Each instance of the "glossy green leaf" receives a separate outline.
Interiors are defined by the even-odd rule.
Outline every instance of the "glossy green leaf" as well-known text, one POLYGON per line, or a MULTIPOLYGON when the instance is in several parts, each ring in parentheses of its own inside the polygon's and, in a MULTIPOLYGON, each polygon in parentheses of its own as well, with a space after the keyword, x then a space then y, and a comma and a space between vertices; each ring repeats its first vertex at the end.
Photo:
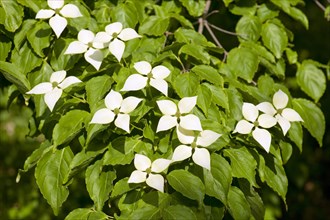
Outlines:
POLYGON ((177 191, 179 192, 186 197, 191 199, 193 200, 197 200, 200 204, 204 198, 205 192, 205 187, 202 181, 196 176, 185 170, 175 170, 170 172, 167 176, 168 183, 177 191))
POLYGON ((24 20, 23 25, 22 23, 21 27, 15 35, 14 38, 14 44, 16 49, 19 49, 24 42, 25 38, 26 39, 28 31, 30 31, 37 22, 36 20, 32 19, 26 19, 28 20, 24 20))
POLYGON ((25 75, 30 72, 37 67, 40 67, 38 66, 42 65, 42 59, 36 55, 33 50, 29 45, 27 42, 23 44, 23 46, 18 50, 14 49, 12 52, 11 60, 13 64, 14 64, 20 68, 23 75, 24 73, 25 75))
POLYGON ((239 36, 240 38, 238 39, 246 40, 257 41, 260 37, 261 28, 262 24, 257 16, 243 16, 238 22, 236 26, 236 32, 239 36))
POLYGON ((297 52, 292 50, 293 49, 287 48, 285 49, 287 50, 285 50, 287 58, 290 64, 294 64, 297 63, 298 57, 298 56, 297 52))
POLYGON ((151 206, 146 206, 135 210, 129 215, 128 219, 144 219, 149 220, 156 219, 160 219, 160 212, 159 208, 151 206))
POLYGON ((267 61, 271 62, 272 63, 276 63, 274 55, 265 48, 265 47, 258 43, 250 41, 245 41, 241 43, 241 45, 247 48, 260 57, 267 59, 267 61))
POLYGON ((50 43, 50 37, 52 33, 52 31, 50 27, 47 23, 43 22, 38 22, 33 28, 27 32, 27 38, 35 53, 37 53, 40 57, 44 57, 43 49, 49 47, 50 43))
POLYGON ((222 85, 223 83, 223 79, 219 72, 214 68, 210 66, 206 65, 196 65, 198 66, 194 66, 191 70, 193 72, 198 76, 199 76, 201 80, 206 80, 216 85, 222 85))
POLYGON ((303 135, 303 131, 302 126, 300 122, 294 122, 290 124, 292 125, 291 126, 288 132, 288 136, 290 139, 290 140, 294 142, 298 148, 301 153, 302 151, 303 135))
POLYGON ((98 211, 101 211, 106 200, 110 197, 110 193, 112 190, 113 186, 113 182, 116 177, 116 172, 114 171, 104 171, 102 170, 103 166, 102 164, 103 164, 102 160, 99 160, 92 165, 87 168, 85 177, 87 189, 91 198, 94 202, 98 211))
POLYGON ((213 102, 218 105, 225 109, 229 110, 228 97, 225 91, 227 91, 226 90, 217 86, 212 85, 210 84, 204 83, 203 85, 207 86, 210 90, 212 94, 212 102, 213 102))
POLYGON ((72 110, 67 113, 63 116, 61 118, 54 128, 53 133, 53 137, 54 145, 57 146, 62 144, 67 143, 73 139, 85 126, 85 124, 86 118, 90 116, 88 112, 80 110, 72 110))
POLYGON ((132 190, 137 187, 139 186, 135 184, 128 184, 128 177, 127 177, 125 178, 124 178, 115 183, 111 194, 111 198, 115 198, 132 190))
POLYGON ((169 18, 165 18, 157 16, 151 16, 146 18, 139 28, 139 33, 153 36, 160 36, 164 34, 167 29, 169 25, 169 18))
POLYGON ((66 216, 65 220, 103 220, 109 219, 107 218, 110 217, 101 211, 97 211, 92 209, 84 208, 79 208, 70 212, 69 215, 66 216))
POLYGON ((292 154, 292 145, 290 143, 282 141, 280 141, 280 145, 278 146, 280 146, 282 158, 283 164, 286 164, 287 162, 290 158, 292 154))
POLYGON ((251 215, 250 207, 248 202, 244 196, 243 192, 238 188, 234 186, 231 186, 228 196, 228 208, 229 212, 234 219, 247 220, 249 220, 251 215))
POLYGON ((0 34, 0 61, 5 61, 8 56, 10 51, 11 51, 11 46, 12 44, 10 40, 8 39, 10 38, 5 37, 5 35, 0 34))
POLYGON ((273 23, 268 22, 268 23, 263 24, 262 29, 261 36, 262 34, 262 40, 266 47, 271 51, 272 51, 275 56, 275 57, 279 59, 282 55, 283 52, 287 46, 288 42, 288 37, 284 29, 273 23))
POLYGON ((0 0, 0 3, 5 13, 5 20, 4 25, 6 29, 7 30, 11 32, 15 32, 20 26, 22 24, 23 16, 24 16, 23 7, 18 4, 17 1, 0 0))
POLYGON ((207 64, 211 63, 210 62, 210 55, 206 52, 202 46, 190 44, 188 44, 183 46, 182 46, 180 50, 179 49, 179 54, 186 54, 193 57, 202 63, 207 64))
POLYGON ((42 9, 42 3, 43 3, 42 1, 38 1, 24 0, 17 0, 18 3, 22 5, 30 8, 36 13, 41 9, 42 9))
POLYGON ((73 154, 69 146, 60 150, 55 149, 55 150, 47 152, 39 161, 36 168, 35 173, 36 180, 40 190, 42 194, 52 208, 55 215, 58 215, 59 209, 64 201, 66 200, 69 194, 67 187, 63 186, 63 182, 65 174, 69 171, 69 166, 71 161, 73 157, 73 154))
POLYGON ((227 59, 227 64, 232 73, 236 76, 244 79, 249 82, 251 82, 258 68, 259 60, 257 55, 255 54, 250 50, 246 48, 233 48, 229 53, 227 59))
POLYGON ((127 3, 119 4, 114 8, 111 11, 111 16, 112 20, 117 22, 121 22, 125 28, 132 28, 134 29, 138 21, 137 16, 137 10, 134 4, 130 2, 125 2, 127 3))
POLYGON ((164 220, 176 220, 183 219, 196 220, 198 219, 194 212, 189 208, 185 206, 181 205, 173 205, 164 209, 162 213, 162 216, 164 220))
POLYGON ((196 87, 197 89, 199 85, 199 81, 197 76, 192 72, 186 72, 188 73, 184 73, 177 76, 174 82, 174 88, 175 90, 181 98, 186 97, 193 96, 197 94, 196 87))
POLYGON ((214 46, 214 44, 208 41, 205 36, 201 34, 196 31, 191 29, 180 28, 175 31, 174 35, 177 42, 182 43, 198 45, 206 47, 208 46, 210 47, 214 46))
POLYGON ((270 6, 272 5, 268 4, 262 4, 258 6, 257 12, 257 16, 260 18, 261 22, 263 22, 269 19, 271 19, 277 17, 279 14, 279 10, 273 9, 275 8, 270 6))
POLYGON ((202 0, 193 0, 195 1, 187 0, 179 0, 186 9, 188 10, 189 14, 195 17, 198 17, 202 15, 205 7, 206 1, 202 0))
POLYGON ((286 195, 288 186, 288 181, 283 165, 282 165, 280 160, 276 158, 271 155, 267 155, 263 156, 259 155, 260 160, 259 161, 259 170, 258 168, 260 178, 262 182, 266 182, 268 186, 270 186, 274 191, 278 193, 278 195, 282 198, 285 203, 286 199, 286 195))
POLYGON ((256 174, 257 162, 251 154, 245 147, 242 147, 238 149, 233 148, 225 149, 224 152, 224 156, 228 157, 231 161, 232 173, 233 176, 239 178, 244 178, 248 180, 251 184, 253 186, 258 186, 255 179, 256 174))
POLYGON ((212 98, 212 93, 208 87, 204 85, 200 85, 197 90, 197 106, 200 107, 206 116, 208 115, 208 110, 211 104, 212 98))
POLYGON ((303 91, 317 102, 321 98, 324 93, 326 89, 326 78, 324 73, 311 62, 310 63, 307 59, 298 67, 297 74, 297 82, 303 91))
POLYGON ((318 142, 320 146, 322 146, 322 142, 325 131, 325 118, 322 112, 318 106, 312 102, 308 100, 304 99, 293 99, 292 103, 293 105, 294 110, 296 110, 304 121, 302 124, 318 142))
POLYGON ((86 91, 87 101, 90 107, 92 113, 96 110, 98 102, 103 99, 105 95, 110 89, 113 82, 113 80, 110 76, 106 75, 102 75, 102 76, 93 77, 93 78, 86 82, 86 91))
POLYGON ((64 54, 68 46, 73 40, 71 40, 60 38, 55 41, 50 57, 50 63, 52 67, 55 71, 66 70, 71 69, 77 62, 81 56, 80 54, 76 55, 70 55, 64 54))
POLYGON ((232 171, 230 166, 228 162, 220 155, 213 153, 211 156, 211 171, 209 171, 205 169, 204 172, 204 178, 206 193, 207 195, 212 196, 220 200, 222 203, 227 204, 227 198, 229 190, 232 180, 232 171))
POLYGON ((30 90, 30 84, 26 77, 22 72, 20 68, 19 68, 14 64, 8 62, 0 61, 0 70, 3 75, 6 79, 12 83, 17 86, 21 93, 24 93, 30 90))
POLYGON ((122 165, 131 163, 134 157, 134 149, 140 145, 143 145, 143 142, 140 140, 135 138, 123 136, 122 136, 112 141, 111 145, 109 146, 109 150, 105 153, 104 158, 104 165, 122 165))

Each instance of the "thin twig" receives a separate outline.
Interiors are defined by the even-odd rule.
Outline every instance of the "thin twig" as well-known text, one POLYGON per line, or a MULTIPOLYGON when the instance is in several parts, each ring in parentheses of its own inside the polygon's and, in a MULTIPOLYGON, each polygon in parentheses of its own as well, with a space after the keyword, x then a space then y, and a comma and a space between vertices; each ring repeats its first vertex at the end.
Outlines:
POLYGON ((207 0, 205 6, 204 11, 202 17, 201 16, 198 20, 199 25, 198 29, 198 33, 202 33, 201 34, 203 33, 204 25, 204 21, 207 16, 208 16, 208 12, 210 8, 211 4, 211 0, 207 0))
POLYGON ((208 25, 213 28, 219 31, 227 34, 236 36, 240 36, 240 35, 234 32, 228 31, 212 24, 208 22, 208 25))
POLYGON ((314 0, 314 1, 318 7, 324 11, 326 10, 324 6, 317 0, 314 0))
POLYGON ((204 25, 208 31, 214 41, 218 47, 222 48, 223 49, 224 49, 224 53, 227 54, 227 52, 221 44, 218 40, 217 38, 210 27, 209 26, 207 20, 206 22, 205 20, 204 25))

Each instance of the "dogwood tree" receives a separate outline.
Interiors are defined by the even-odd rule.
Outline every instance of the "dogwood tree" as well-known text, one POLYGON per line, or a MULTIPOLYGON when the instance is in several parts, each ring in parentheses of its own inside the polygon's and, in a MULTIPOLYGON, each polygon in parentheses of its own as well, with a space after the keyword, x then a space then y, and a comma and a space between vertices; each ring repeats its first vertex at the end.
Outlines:
POLYGON ((284 167, 291 155, 293 146, 302 150, 303 131, 308 131, 321 145, 325 129, 325 118, 317 103, 326 90, 326 77, 324 71, 330 67, 313 60, 301 60, 294 48, 294 33, 286 27, 284 20, 288 17, 308 29, 310 21, 302 11, 304 1, 285 0, 281 1, 191 0, 154 1, 150 0, 74 0, 42 0, 38 1, 18 0, 7 1, 0 0, 1 37, 0 42, 0 71, 11 84, 12 100, 24 99, 26 105, 34 111, 30 123, 30 137, 42 136, 42 141, 26 160, 17 180, 28 170, 33 169, 40 192, 52 208, 55 216, 60 213, 62 204, 70 201, 70 185, 74 182, 84 184, 92 201, 89 206, 78 207, 65 214, 68 219, 220 219, 230 215, 235 219, 264 219, 267 201, 263 197, 264 189, 269 188, 277 194, 285 205, 288 182, 284 167), (232 31, 225 30, 210 21, 225 10, 229 17, 234 15, 235 24, 232 31), (235 46, 227 46, 217 34, 218 30, 229 35, 238 42, 235 46), (296 97, 292 91, 297 91, 297 86, 305 93, 305 97, 296 97))

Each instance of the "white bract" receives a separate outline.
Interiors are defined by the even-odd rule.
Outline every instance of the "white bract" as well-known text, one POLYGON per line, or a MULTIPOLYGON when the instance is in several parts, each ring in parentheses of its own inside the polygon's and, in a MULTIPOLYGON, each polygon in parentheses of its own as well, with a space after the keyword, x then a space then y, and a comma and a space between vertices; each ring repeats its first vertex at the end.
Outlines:
POLYGON ((202 130, 196 137, 194 131, 184 129, 177 125, 177 134, 178 138, 182 144, 175 148, 172 158, 172 162, 180 161, 184 160, 192 156, 192 160, 198 165, 207 169, 210 170, 210 153, 206 148, 215 142, 222 135, 217 133, 210 130, 202 130))
POLYGON ((163 131, 170 129, 178 125, 187 130, 196 130, 201 131, 202 129, 200 119, 196 116, 192 114, 189 114, 195 106, 197 101, 197 96, 192 97, 185 97, 181 99, 177 106, 173 101, 167 100, 161 100, 156 102, 160 110, 164 115, 160 119, 158 123, 157 130, 156 132, 163 131))
POLYGON ((104 48, 104 47, 108 46, 110 52, 115 56, 118 61, 120 61, 124 52, 125 48, 125 44, 124 42, 137 38, 141 37, 134 29, 130 28, 124 28, 123 30, 123 26, 121 22, 115 22, 110 24, 105 27, 105 32, 101 32, 97 33, 95 40, 100 48, 104 48))
POLYGON ((129 124, 130 126, 130 118, 129 113, 131 113, 137 106, 142 100, 142 99, 134 97, 131 96, 124 99, 120 93, 113 90, 111 90, 107 96, 105 98, 105 102, 106 108, 103 108, 95 112, 95 113, 90 123, 99 124, 106 124, 111 123, 114 119, 116 116, 115 123, 114 121, 115 125, 116 126, 124 130, 129 133, 130 131, 129 124))
POLYGON ((168 83, 164 80, 170 74, 170 70, 166 67, 162 65, 159 65, 153 68, 152 67, 149 62, 145 61, 141 61, 134 64, 134 68, 136 69, 139 74, 135 74, 131 75, 127 78, 123 87, 120 91, 134 91, 139 90, 145 88, 148 83, 153 87, 162 93, 166 96, 167 96, 168 87, 168 83))
POLYGON ((284 108, 287 106, 288 102, 288 98, 287 94, 280 90, 274 94, 273 99, 273 104, 272 104, 268 102, 263 102, 257 105, 257 108, 262 112, 275 117, 282 130, 284 135, 286 135, 287 131, 289 130, 291 126, 290 122, 299 121, 303 121, 303 120, 298 113, 294 110, 290 108, 284 108))
POLYGON ((139 183, 146 182, 146 184, 155 189, 159 191, 164 192, 164 179, 162 175, 158 174, 166 170, 172 161, 167 159, 157 159, 151 163, 151 160, 147 157, 143 155, 139 154, 135 154, 134 163, 136 170, 132 172, 128 181, 128 183, 139 183))
POLYGON ((269 152, 271 141, 271 135, 268 130, 262 128, 269 128, 270 128, 276 125, 277 121, 275 118, 270 115, 266 114, 261 114, 259 117, 259 112, 257 107, 254 105, 250 103, 243 103, 242 110, 243 115, 245 119, 240 120, 237 124, 234 131, 232 132, 236 133, 237 132, 241 134, 249 134, 252 130, 252 135, 255 140, 268 152, 269 152))
POLYGON ((42 9, 37 12, 36 17, 38 19, 46 19, 50 18, 49 23, 49 24, 55 33, 57 37, 58 38, 59 38, 61 34, 66 27, 67 26, 67 22, 66 18, 74 18, 81 17, 82 15, 79 10, 78 7, 72 4, 68 4, 64 5, 64 0, 49 0, 47 1, 48 5, 51 9, 42 9))
POLYGON ((94 66, 95 69, 99 70, 100 67, 102 63, 102 61, 104 57, 102 52, 98 49, 96 49, 98 44, 94 40, 95 36, 94 33, 88 30, 82 29, 78 34, 78 41, 74 41, 70 43, 64 54, 79 54, 84 53, 84 57, 87 62, 94 66))
POLYGON ((57 101, 58 101, 62 94, 63 90, 73 84, 81 82, 82 81, 77 78, 78 77, 70 76, 66 78, 66 71, 62 70, 62 71, 53 72, 50 78, 50 82, 43 82, 35 86, 29 91, 28 90, 27 94, 45 94, 44 99, 44 100, 50 111, 52 111, 57 101))

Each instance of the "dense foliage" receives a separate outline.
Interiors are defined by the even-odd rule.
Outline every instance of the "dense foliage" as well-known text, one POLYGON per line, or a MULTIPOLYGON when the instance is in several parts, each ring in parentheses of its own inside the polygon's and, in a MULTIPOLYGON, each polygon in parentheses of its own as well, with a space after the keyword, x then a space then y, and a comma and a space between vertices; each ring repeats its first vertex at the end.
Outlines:
POLYGON ((325 119, 318 103, 326 90, 329 66, 310 59, 300 60, 294 48, 294 34, 283 22, 289 16, 298 25, 309 27, 308 18, 300 9, 305 3, 300 0, 243 1, 225 0, 221 1, 183 0, 170 1, 134 0, 63 1, 59 0, 39 1, 17 0, 10 1, 0 0, 0 71, 10 84, 6 89, 7 105, 22 99, 27 107, 25 111, 29 118, 29 136, 38 138, 40 143, 26 160, 23 168, 17 177, 18 182, 24 173, 34 168, 36 182, 43 196, 52 208, 55 215, 60 214, 62 203, 71 201, 69 194, 79 194, 76 185, 84 184, 92 203, 84 203, 67 213, 66 219, 180 219, 217 219, 230 216, 235 219, 264 219, 268 192, 271 188, 286 204, 288 181, 283 165, 290 159, 294 146, 302 152, 304 128, 314 137, 321 147, 325 130, 325 119), (207 21, 219 8, 238 17, 234 33, 226 31, 207 21), (213 32, 220 30, 238 39, 238 44, 231 48, 224 47, 213 32), (298 86, 306 94, 302 97, 293 97, 290 92, 298 86))

